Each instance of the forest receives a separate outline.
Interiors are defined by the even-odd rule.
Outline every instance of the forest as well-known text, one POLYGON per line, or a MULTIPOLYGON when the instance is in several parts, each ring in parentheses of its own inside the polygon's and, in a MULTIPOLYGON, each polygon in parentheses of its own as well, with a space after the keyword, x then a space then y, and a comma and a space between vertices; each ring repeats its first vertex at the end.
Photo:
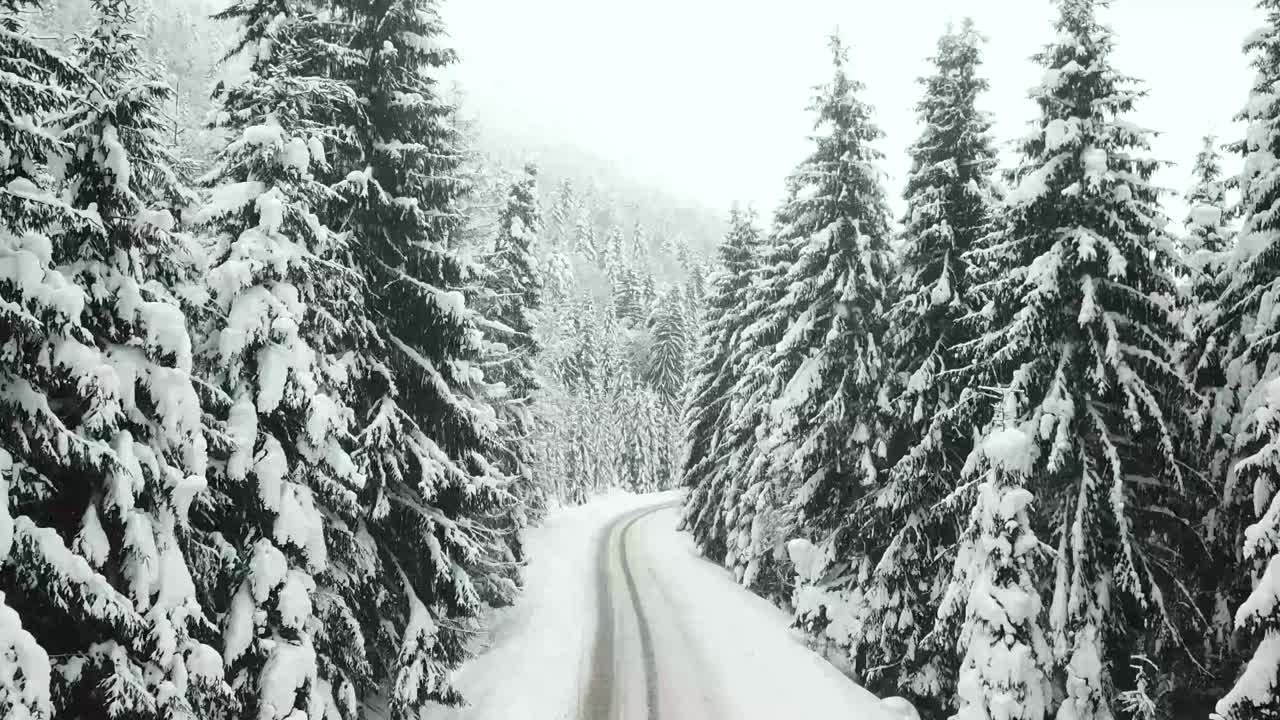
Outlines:
POLYGON ((829 38, 830 76, 813 90, 813 132, 776 210, 736 205, 719 216, 552 147, 536 163, 480 137, 446 71, 457 62, 437 0, 0 0, 0 715, 5 718, 410 719, 469 702, 454 683, 498 610, 519 602, 528 558, 521 538, 551 512, 609 491, 684 490, 679 527, 740 585, 783 608, 808 645, 873 694, 906 697, 922 717, 967 720, 1260 719, 1280 716, 1280 3, 1257 1, 1267 23, 1243 44, 1257 74, 1239 117, 1243 138, 1205 137, 1185 193, 1156 186, 1150 131, 1130 120, 1146 91, 1114 65, 1106 0, 1054 0, 1053 40, 1030 61, 1043 71, 1028 100, 1037 110, 1012 167, 1002 167, 984 98, 983 33, 968 19, 948 25, 915 92, 921 136, 911 145, 904 214, 891 212, 874 109, 838 32, 829 38))

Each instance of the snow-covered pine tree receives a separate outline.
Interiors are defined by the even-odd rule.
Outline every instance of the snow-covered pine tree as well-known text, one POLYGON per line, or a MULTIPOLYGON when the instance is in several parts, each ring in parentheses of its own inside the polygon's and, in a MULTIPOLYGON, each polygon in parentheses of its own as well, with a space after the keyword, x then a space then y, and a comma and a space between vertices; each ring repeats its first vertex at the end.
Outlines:
MULTIPOLYGON (((1185 222, 1190 241, 1188 250, 1195 256, 1205 253, 1210 257, 1218 255, 1229 249, 1233 239, 1229 223, 1231 212, 1227 199, 1227 183, 1224 177, 1216 137, 1207 134, 1202 140, 1202 146, 1195 159, 1192 168, 1193 184, 1186 193, 1185 199, 1188 206, 1188 213, 1185 222)), ((1192 261, 1193 269, 1199 269, 1202 264, 1192 261)))
POLYGON ((601 254, 592 217, 591 207, 587 203, 582 203, 576 208, 577 212, 574 221, 572 247, 574 252, 585 261, 593 264, 601 262, 601 254))
POLYGON ((557 187, 553 195, 550 205, 549 217, 550 221, 547 230, 546 244, 548 248, 560 251, 567 251, 571 244, 570 240, 574 221, 576 217, 576 204, 577 200, 572 182, 568 179, 564 179, 557 187))
POLYGON ((542 227, 541 215, 536 194, 537 168, 526 164, 523 177, 511 185, 506 205, 499 218, 499 232, 492 255, 486 262, 486 270, 493 275, 495 299, 491 308, 487 308, 488 318, 502 324, 501 334, 509 336, 504 338, 512 356, 498 370, 494 379, 504 382, 514 398, 521 402, 527 401, 537 385, 532 362, 539 349, 534 333, 533 315, 541 308, 543 289, 541 275, 534 247, 542 227))
POLYGON ((850 512, 874 482, 886 451, 883 429, 885 359, 881 348, 885 327, 886 268, 890 218, 878 163, 882 157, 872 144, 882 135, 871 119, 872 109, 858 97, 863 88, 847 71, 847 51, 834 35, 830 42, 835 71, 833 81, 819 88, 812 109, 817 115, 813 151, 788 178, 788 196, 777 214, 776 242, 791 245, 791 262, 777 278, 782 294, 778 303, 768 311, 787 329, 768 360, 781 380, 771 405, 771 467, 780 496, 793 503, 796 514, 790 534, 837 545, 841 556, 858 539, 850 512))
POLYGON ((686 310, 678 287, 671 287, 663 296, 650 320, 652 342, 646 369, 646 381, 659 395, 668 408, 675 409, 682 396, 686 379, 685 363, 689 339, 686 326, 686 310))
MULTIPOLYGON (((708 540, 705 526, 695 528, 691 520, 719 502, 718 487, 710 481, 720 458, 722 440, 728 428, 730 393, 737 381, 739 368, 730 361, 739 350, 742 333, 750 319, 745 314, 761 241, 756 214, 751 209, 741 210, 735 204, 729 215, 729 229, 718 249, 719 265, 711 281, 712 291, 696 351, 697 364, 690 368, 690 380, 686 390, 681 424, 683 432, 679 483, 689 489, 682 512, 681 525, 692 531, 697 542, 704 543, 708 540)), ((717 559, 723 556, 723 549, 718 549, 717 559)))
MULTIPOLYGON (((1278 423, 1276 414, 1280 407, 1280 348, 1276 344, 1277 318, 1273 308, 1280 293, 1280 221, 1274 210, 1280 191, 1280 104, 1274 88, 1280 77, 1280 1, 1262 0, 1256 4, 1266 17, 1264 26, 1250 36, 1245 45, 1257 73, 1247 105, 1238 118, 1248 124, 1245 138, 1234 147, 1245 159, 1239 179, 1241 223, 1237 244, 1227 259, 1223 277, 1226 287, 1207 323, 1212 334, 1210 345, 1225 361, 1225 387, 1215 395, 1210 433, 1223 433, 1230 449, 1222 454, 1225 460, 1212 466, 1221 499, 1214 529, 1222 540, 1243 550, 1239 565, 1224 567, 1215 598, 1226 614, 1233 613, 1235 629, 1241 630, 1250 654, 1234 685, 1215 706, 1219 717, 1243 720, 1274 717, 1280 713, 1280 614, 1277 609, 1280 556, 1280 495, 1276 491, 1278 423)), ((1235 670, 1233 658, 1227 658, 1224 671, 1235 670)), ((1234 560, 1236 555, 1228 550, 1219 559, 1234 560)))
POLYGON ((514 592, 516 535, 502 518, 514 516, 511 481, 496 463, 500 434, 495 413, 482 390, 480 318, 460 291, 471 278, 451 243, 462 225, 460 198, 469 190, 460 170, 465 156, 453 106, 443 98, 436 78, 457 56, 443 44, 444 30, 435 0, 397 0, 373 5, 357 0, 333 2, 333 13, 353 28, 350 62, 331 68, 364 103, 367 122, 354 128, 359 153, 338 160, 348 172, 335 189, 342 199, 333 221, 351 236, 353 262, 368 284, 368 312, 373 324, 367 360, 356 370, 357 461, 368 477, 362 497, 368 531, 384 567, 378 578, 377 605, 362 617, 378 635, 371 696, 386 698, 392 718, 414 718, 428 702, 456 703, 462 700, 450 682, 450 673, 466 656, 465 638, 483 606, 478 587, 514 592))
POLYGON ((1227 353, 1243 339, 1235 322, 1219 328, 1221 320, 1240 317, 1239 313, 1221 313, 1220 299, 1231 279, 1226 272, 1232 265, 1234 236, 1231 220, 1234 211, 1227 198, 1228 179, 1222 176, 1221 159, 1214 137, 1206 136, 1192 168, 1194 182, 1185 197, 1189 210, 1185 222, 1185 248, 1189 277, 1183 289, 1187 294, 1183 323, 1192 336, 1186 353, 1196 387, 1209 401, 1208 415, 1193 446, 1201 448, 1198 465, 1207 469, 1208 477, 1217 490, 1202 501, 1206 543, 1215 557, 1197 579, 1207 591, 1201 610, 1208 616, 1213 629, 1204 637, 1206 650, 1224 677, 1234 677, 1240 661, 1240 642, 1233 642, 1234 620, 1231 613, 1249 593, 1249 581, 1240 570, 1241 534, 1252 519, 1232 465, 1236 457, 1234 415, 1240 399, 1226 381, 1227 353))
POLYGON ((183 312, 183 290, 196 275, 198 258, 184 238, 170 233, 175 220, 163 207, 180 195, 156 131, 166 88, 143 75, 130 5, 120 0, 98 0, 92 30, 74 43, 82 75, 67 61, 33 43, 13 14, 23 2, 0 5, 0 100, 10 120, 0 135, 0 337, 0 416, 0 602, 5 637, 0 643, 0 713, 7 717, 95 716, 104 713, 142 718, 216 716, 227 709, 220 656, 193 636, 206 636, 209 624, 197 600, 182 543, 190 502, 205 486, 206 455, 200 406, 192 380, 192 347, 183 312))
MULTIPOLYGON (((1190 275, 1190 300, 1187 323, 1196 335, 1196 374, 1197 386, 1214 394, 1224 386, 1222 347, 1217 344, 1221 339, 1215 335, 1218 301, 1230 279, 1223 273, 1228 268, 1234 237, 1230 224, 1232 211, 1227 198, 1227 180, 1223 176, 1220 157, 1214 136, 1206 136, 1191 168, 1194 181, 1184 197, 1189 209, 1184 223, 1186 228, 1185 249, 1190 275)), ((1211 414, 1210 433, 1221 434, 1222 424, 1228 421, 1229 408, 1211 414)), ((1220 465, 1215 462, 1216 472, 1221 473, 1220 465)))
MULTIPOLYGON (((1044 720, 1052 708, 1049 675, 1053 658, 1041 624, 1042 605, 1033 561, 1040 543, 1031 526, 1029 507, 1035 498, 1026 486, 1028 476, 1034 469, 1038 447, 1031 437, 1038 429, 1034 421, 1023 428, 1003 427, 986 436, 980 447, 983 478, 976 490, 977 496, 957 553, 949 584, 938 611, 938 625, 942 633, 955 638, 955 651, 960 659, 956 699, 957 711, 952 720, 1044 720)), ((1064 717, 1077 717, 1070 709, 1068 698, 1064 717)), ((1069 679, 1069 691, 1078 687, 1069 679)))
POLYGON ((615 279, 612 287, 613 305, 616 316, 632 327, 637 327, 643 324, 646 316, 639 273, 630 263, 625 263, 615 279))
POLYGON ((109 392, 94 368, 77 368, 76 364, 40 362, 39 357, 59 357, 59 346, 84 347, 93 340, 81 324, 87 294, 59 269, 69 253, 50 233, 79 225, 105 236, 98 219, 75 212, 67 203, 51 193, 46 164, 61 157, 66 148, 45 125, 50 115, 66 110, 72 97, 71 88, 83 81, 73 64, 37 43, 23 23, 20 13, 40 6, 35 2, 5 0, 0 5, 0 102, 7 116, 24 122, 0 122, 0 268, 0 361, 0 509, 0 703, 4 716, 44 720, 54 715, 51 657, 35 624, 46 614, 84 613, 92 596, 101 593, 104 600, 87 618, 126 638, 141 634, 142 621, 128 599, 68 548, 74 528, 62 535, 30 515, 43 513, 45 502, 66 474, 105 478, 112 470, 103 440, 90 445, 77 431, 77 419, 58 417, 54 405, 81 406, 109 392), (48 594, 50 576, 66 578, 63 592, 48 594))
POLYGON ((494 403, 502 422, 503 468, 509 476, 518 478, 518 491, 523 503, 537 509, 544 505, 532 480, 530 436, 534 422, 532 402, 539 385, 535 360, 541 349, 535 335, 535 318, 543 303, 543 284, 535 246, 542 230, 542 220, 537 198, 537 167, 527 164, 523 175, 511 185, 505 205, 498 219, 498 233, 492 253, 485 264, 485 276, 488 280, 483 307, 486 316, 481 321, 498 343, 497 357, 487 363, 486 379, 502 385, 501 397, 494 403))
POLYGON ((620 226, 612 225, 606 235, 601 254, 601 264, 606 275, 615 288, 625 267, 624 260, 625 245, 623 232, 620 226))
POLYGON ((725 425, 708 473, 702 484, 705 488, 700 506, 687 507, 683 522, 692 533, 702 553, 732 569, 741 584, 783 601, 793 582, 782 572, 773 572, 772 555, 765 552, 749 554, 751 547, 768 548, 765 526, 773 523, 773 512, 785 506, 785 498, 772 490, 766 440, 770 404, 783 380, 772 360, 773 350, 785 334, 789 319, 774 311, 788 291, 782 280, 795 259, 793 245, 771 236, 760 242, 758 267, 751 275, 751 283, 746 292, 741 337, 726 362, 736 377, 725 408, 725 425), (750 509, 751 517, 738 518, 742 511, 750 509), (740 503, 744 496, 755 499, 740 503))
POLYGON ((951 376, 958 364, 952 348, 973 336, 974 326, 966 317, 977 309, 971 296, 966 254, 991 230, 994 199, 990 180, 997 157, 990 138, 991 119, 975 105, 989 84, 980 75, 982 39, 968 18, 957 28, 949 28, 938 42, 933 74, 920 80, 925 92, 916 109, 925 130, 910 150, 912 165, 905 193, 907 202, 895 304, 889 312, 895 395, 892 402, 891 432, 902 453, 874 495, 876 526, 890 535, 863 594, 867 611, 858 645, 867 671, 860 680, 876 693, 900 692, 921 708, 937 713, 950 681, 941 670, 950 664, 935 653, 921 651, 920 643, 936 610, 937 586, 944 579, 957 540, 955 515, 937 511, 940 503, 960 482, 959 472, 971 448, 970 431, 953 412, 962 392, 951 376))
POLYGON ((356 690, 371 683, 366 641, 353 617, 363 609, 345 588, 369 586, 375 577, 370 548, 354 547, 352 526, 359 522, 364 474, 351 455, 353 355, 364 339, 363 286, 350 266, 346 237, 331 230, 319 218, 334 198, 317 176, 331 173, 326 154, 342 152, 348 128, 362 122, 363 109, 352 91, 340 82, 307 73, 320 66, 340 23, 318 22, 313 9, 301 4, 284 13, 268 2, 248 0, 228 8, 221 16, 241 25, 236 50, 250 58, 249 74, 238 84, 219 88, 219 122, 231 140, 206 178, 213 191, 196 219, 211 237, 213 264, 208 281, 216 311, 201 356, 211 383, 221 394, 226 427, 210 477, 214 499, 198 515, 212 554, 229 555, 215 588, 217 608, 223 612, 223 655, 243 713, 261 718, 320 717, 330 713, 353 718, 356 690))
POLYGON ((1036 56, 1046 74, 1032 92, 1041 114, 1023 145, 1016 187, 1007 197, 1009 222, 1006 238, 972 253, 971 266, 991 257, 1011 260, 990 280, 972 287, 987 303, 982 314, 992 318, 992 329, 961 349, 975 365, 962 379, 973 387, 1001 386, 1006 423, 1032 435, 1036 459, 1026 473, 1039 510, 1035 516, 1058 542, 1049 616, 1055 663, 1063 674, 1066 695, 1057 714, 1061 720, 1111 718, 1112 693, 1127 688, 1129 660, 1133 654, 1161 651, 1170 662, 1181 662, 1189 651, 1187 636, 1197 632, 1196 599, 1181 581, 1199 552, 1188 521, 1198 478, 1185 471, 1176 441, 1189 431, 1199 401, 1175 360, 1177 247, 1164 232, 1158 190, 1148 182, 1158 163, 1146 158, 1149 134, 1123 118, 1143 94, 1134 81, 1111 67, 1112 35, 1095 14, 1102 0, 1058 0, 1055 41, 1036 56))

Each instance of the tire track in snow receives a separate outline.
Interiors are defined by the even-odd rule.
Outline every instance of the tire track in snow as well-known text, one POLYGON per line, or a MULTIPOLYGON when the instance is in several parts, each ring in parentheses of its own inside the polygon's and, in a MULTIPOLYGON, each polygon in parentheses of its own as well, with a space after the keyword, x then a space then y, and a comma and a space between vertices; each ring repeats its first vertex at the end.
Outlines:
POLYGON ((652 635, 643 611, 636 582, 627 551, 626 535, 636 522, 653 513, 679 505, 677 501, 640 509, 619 517, 604 532, 598 559, 597 602, 597 633, 592 655, 591 670, 585 695, 578 714, 579 720, 614 720, 620 708, 618 690, 625 686, 615 674, 620 665, 617 661, 616 613, 611 590, 611 585, 614 537, 618 537, 619 552, 618 556, 638 627, 645 679, 647 720, 657 720, 657 676, 652 635))

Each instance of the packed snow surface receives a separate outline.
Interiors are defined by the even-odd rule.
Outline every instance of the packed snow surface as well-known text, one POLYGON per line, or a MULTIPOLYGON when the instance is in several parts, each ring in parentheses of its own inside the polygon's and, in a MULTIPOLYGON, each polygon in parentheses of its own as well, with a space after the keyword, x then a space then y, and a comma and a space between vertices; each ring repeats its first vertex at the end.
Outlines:
POLYGON ((676 530, 678 493, 637 496, 615 493, 581 507, 554 513, 543 526, 525 534, 529 558, 526 592, 516 605, 494 620, 490 648, 458 672, 455 683, 472 704, 460 709, 437 708, 425 713, 428 720, 567 720, 594 716, 582 708, 593 669, 612 667, 611 690, 622 703, 622 717, 646 717, 646 684, 656 690, 657 716, 668 720, 773 720, 784 717, 811 718, 859 717, 863 720, 894 720, 901 717, 805 646, 799 633, 789 628, 790 616, 738 586, 728 572, 698 555, 689 536, 676 530), (614 618, 613 658, 593 658, 597 642, 597 592, 603 566, 614 618), (656 678, 647 683, 643 647, 650 651, 656 678), (634 597, 629 590, 623 567, 635 584, 634 597))

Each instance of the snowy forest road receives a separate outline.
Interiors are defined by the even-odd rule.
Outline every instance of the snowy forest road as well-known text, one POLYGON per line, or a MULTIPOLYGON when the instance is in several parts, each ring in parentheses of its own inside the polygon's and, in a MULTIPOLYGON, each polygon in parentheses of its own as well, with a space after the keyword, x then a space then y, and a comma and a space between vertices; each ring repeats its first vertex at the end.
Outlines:
POLYGON ((624 512, 611 522, 601 535, 598 557, 596 634, 577 718, 583 720, 739 720, 787 717, 825 719, 857 716, 862 720, 879 720, 893 716, 874 698, 801 644, 779 621, 780 613, 765 601, 741 590, 723 570, 697 556, 687 537, 675 531, 679 503, 665 503, 624 512))

